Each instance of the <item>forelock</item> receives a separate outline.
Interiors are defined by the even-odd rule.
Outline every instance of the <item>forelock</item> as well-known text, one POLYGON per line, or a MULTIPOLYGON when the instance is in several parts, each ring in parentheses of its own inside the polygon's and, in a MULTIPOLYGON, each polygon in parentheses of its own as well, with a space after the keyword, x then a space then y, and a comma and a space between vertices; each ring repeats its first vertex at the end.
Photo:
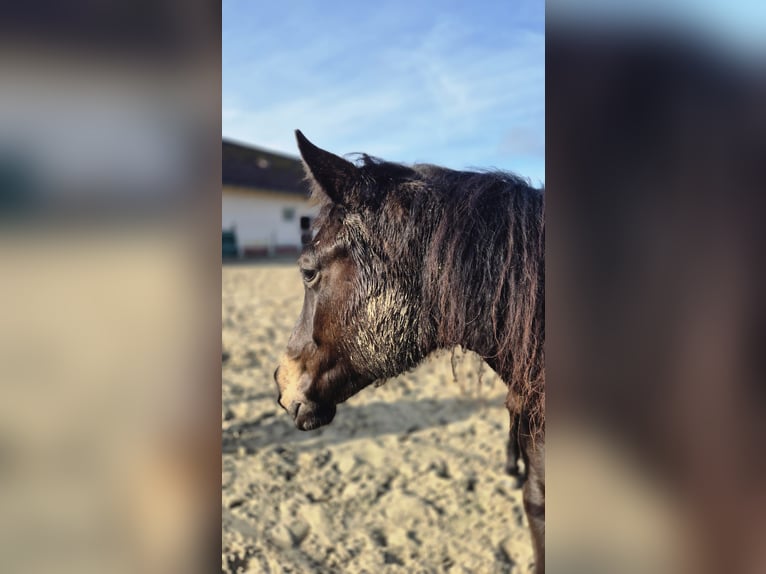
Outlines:
POLYGON ((350 239, 360 240, 366 244, 370 244, 370 233, 368 228, 361 216, 357 213, 347 213, 343 219, 343 226, 348 234, 350 239))

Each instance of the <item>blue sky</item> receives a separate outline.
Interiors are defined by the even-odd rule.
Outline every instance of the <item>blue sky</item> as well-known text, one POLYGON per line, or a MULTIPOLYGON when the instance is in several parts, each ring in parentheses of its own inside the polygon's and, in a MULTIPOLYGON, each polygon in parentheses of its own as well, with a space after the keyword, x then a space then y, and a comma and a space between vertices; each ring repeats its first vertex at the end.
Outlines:
POLYGON ((462 1, 419 2, 395 1, 357 2, 288 0, 267 2, 223 0, 223 137, 296 155, 293 130, 298 127, 316 144, 339 154, 366 152, 392 161, 435 163, 458 169, 472 167, 493 167, 515 171, 538 184, 544 181, 544 0, 462 1))

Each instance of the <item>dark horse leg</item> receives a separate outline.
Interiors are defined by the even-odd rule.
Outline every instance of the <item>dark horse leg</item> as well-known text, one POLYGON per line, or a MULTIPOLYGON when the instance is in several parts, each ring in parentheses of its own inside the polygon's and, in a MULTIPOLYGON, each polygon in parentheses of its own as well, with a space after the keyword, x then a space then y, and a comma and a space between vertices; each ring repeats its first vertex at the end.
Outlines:
POLYGON ((545 568, 545 502, 544 437, 540 436, 533 439, 526 431, 521 435, 522 453, 527 471, 527 478, 523 492, 523 501, 531 532, 535 556, 535 574, 544 574, 545 568))
POLYGON ((526 478, 526 466, 523 472, 519 467, 520 453, 519 432, 521 416, 519 413, 509 410, 510 418, 510 429, 507 447, 507 456, 505 469, 507 474, 516 478, 517 487, 523 486, 526 478))
POLYGON ((535 556, 535 574, 544 574, 545 566, 544 544, 545 522, 545 506, 544 435, 531 436, 529 420, 513 394, 509 391, 505 401, 510 415, 510 429, 507 453, 506 471, 524 483, 523 496, 524 506, 531 532, 535 556), (520 473, 518 466, 519 454, 524 462, 524 475, 520 473))
POLYGON ((506 406, 508 410, 510 418, 510 428, 507 446, 507 456, 505 469, 507 474, 516 478, 517 487, 522 487, 525 481, 528 467, 525 466, 523 473, 519 468, 520 452, 520 427, 522 415, 516 399, 513 395, 509 392, 506 398, 506 406))

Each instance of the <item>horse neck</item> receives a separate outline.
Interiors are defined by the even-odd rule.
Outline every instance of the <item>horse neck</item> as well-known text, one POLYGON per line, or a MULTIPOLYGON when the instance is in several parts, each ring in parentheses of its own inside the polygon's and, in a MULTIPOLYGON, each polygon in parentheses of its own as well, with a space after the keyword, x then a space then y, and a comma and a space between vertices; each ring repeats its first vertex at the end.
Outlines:
MULTIPOLYGON (((431 337, 431 348, 452 348, 459 346, 481 355, 506 383, 514 385, 521 374, 518 369, 525 368, 530 360, 528 353, 537 353, 536 343, 529 345, 529 336, 538 337, 539 317, 532 321, 532 314, 542 315, 542 274, 542 199, 538 191, 530 189, 524 197, 515 198, 498 209, 508 209, 508 220, 502 220, 504 234, 484 232, 478 235, 476 243, 461 242, 462 228, 447 219, 451 214, 442 214, 444 218, 435 227, 424 255, 423 301, 424 321, 431 337)), ((490 220, 484 228, 495 230, 490 220)))

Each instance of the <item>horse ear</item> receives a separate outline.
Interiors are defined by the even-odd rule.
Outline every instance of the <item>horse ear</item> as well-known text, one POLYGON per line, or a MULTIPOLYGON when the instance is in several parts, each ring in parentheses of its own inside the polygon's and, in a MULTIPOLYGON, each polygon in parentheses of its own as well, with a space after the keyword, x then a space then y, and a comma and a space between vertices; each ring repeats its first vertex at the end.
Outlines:
POLYGON ((335 203, 343 205, 347 203, 350 198, 349 193, 358 175, 358 169, 354 164, 316 146, 305 137, 299 129, 295 131, 298 145, 304 164, 310 176, 326 195, 335 203))

